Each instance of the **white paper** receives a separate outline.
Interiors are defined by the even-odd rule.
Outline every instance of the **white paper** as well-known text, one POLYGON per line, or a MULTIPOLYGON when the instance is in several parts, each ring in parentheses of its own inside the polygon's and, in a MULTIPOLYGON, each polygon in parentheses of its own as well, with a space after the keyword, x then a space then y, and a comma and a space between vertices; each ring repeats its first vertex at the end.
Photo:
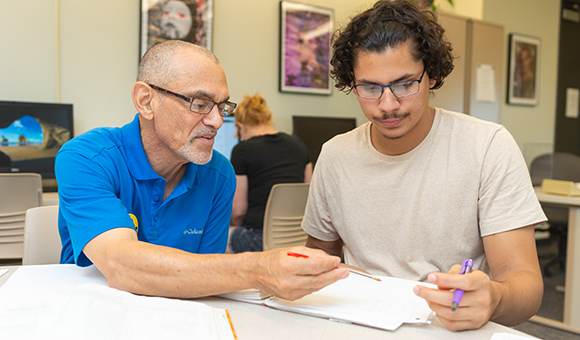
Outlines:
POLYGON ((65 304, 78 285, 88 282, 108 286, 107 281, 101 273, 93 266, 85 268, 81 268, 74 265, 50 265, 34 266, 20 266, 0 288, 0 330, 1 338, 12 339, 40 339, 45 338, 48 331, 55 323, 65 304))
POLYGON ((566 97, 566 104, 565 117, 570 118, 578 118, 579 116, 579 106, 580 90, 575 88, 567 88, 566 97))
POLYGON ((258 289, 246 289, 242 290, 228 293, 219 294, 215 296, 225 298, 229 299, 256 304, 263 304, 265 299, 272 297, 272 295, 261 291, 258 289))
POLYGON ((0 277, 7 273, 8 271, 8 269, 0 269, 0 277))
POLYGON ((431 285, 408 280, 399 279, 383 276, 378 276, 381 282, 351 274, 347 279, 340 280, 314 293, 295 301, 289 301, 278 299, 266 300, 265 305, 275 308, 294 311, 314 316, 325 317, 388 330, 393 330, 397 328, 403 323, 430 323, 433 314, 425 300, 413 294, 413 287, 419 284, 435 287, 431 285))
POLYGON ((73 264, 68 264, 64 265, 39 265, 21 266, 16 270, 5 284, 0 287, 0 295, 37 294, 69 294, 73 292, 78 285, 85 283, 93 283, 108 286, 107 280, 98 270, 95 266, 83 267, 78 267, 73 264))
POLYGON ((0 286, 0 338, 13 339, 156 339, 222 339, 233 340, 233 336, 225 310, 213 308, 198 302, 135 295, 109 288, 106 278, 94 266, 83 268, 72 265, 44 265, 40 266, 23 266, 18 268, 4 285, 0 286))
POLYGON ((508 333, 494 333, 491 338, 490 340, 527 340, 531 339, 531 337, 519 335, 508 333))
POLYGON ((157 297, 140 296, 98 285, 88 284, 79 286, 72 295, 52 329, 49 338, 54 340, 69 339, 73 340, 82 339, 133 339, 137 340, 150 339, 189 339, 194 340, 213 339, 234 339, 225 310, 214 308, 198 302, 157 297), (228 334, 222 330, 229 330, 229 337, 222 337, 228 334))
POLYGON ((496 102, 495 93, 495 69, 493 65, 478 64, 476 70, 476 101, 485 102, 496 102))

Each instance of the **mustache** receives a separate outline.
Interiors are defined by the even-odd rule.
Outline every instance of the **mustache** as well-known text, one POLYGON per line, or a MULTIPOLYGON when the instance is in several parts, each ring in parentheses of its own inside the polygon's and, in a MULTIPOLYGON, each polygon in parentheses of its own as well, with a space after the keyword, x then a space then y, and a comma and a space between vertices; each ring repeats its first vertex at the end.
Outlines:
POLYGON ((410 113, 396 114, 398 113, 386 113, 382 115, 384 116, 379 117, 375 117, 375 120, 379 120, 398 119, 402 119, 407 117, 410 116, 410 113))
POLYGON ((190 138, 190 142, 193 142, 195 139, 196 138, 205 133, 208 133, 217 134, 218 129, 214 129, 205 127, 195 132, 194 133, 190 138))

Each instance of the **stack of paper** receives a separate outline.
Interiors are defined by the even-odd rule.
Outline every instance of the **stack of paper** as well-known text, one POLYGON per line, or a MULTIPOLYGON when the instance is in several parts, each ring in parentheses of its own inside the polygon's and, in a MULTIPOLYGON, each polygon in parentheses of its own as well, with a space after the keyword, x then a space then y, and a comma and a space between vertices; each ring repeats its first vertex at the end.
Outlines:
POLYGON ((0 339, 140 339, 215 339, 234 340, 235 336, 226 310, 191 301, 156 297, 141 296, 109 288, 106 279, 95 267, 80 268, 73 265, 48 265, 44 266, 21 266, 0 289, 0 339))
POLYGON ((258 289, 247 289, 245 290, 237 291, 229 293, 225 293, 217 295, 219 297, 246 302, 258 304, 263 304, 265 300, 272 297, 272 295, 264 292, 258 289))
POLYGON ((576 182, 558 180, 548 179, 544 179, 542 182, 542 188, 543 192, 547 193, 563 195, 572 196, 580 196, 580 183, 574 183, 576 182))
MULTIPOLYGON (((275 308, 295 312, 388 330, 394 330, 404 323, 430 323, 434 314, 424 299, 420 298, 413 293, 413 289, 419 282, 380 276, 381 282, 357 276, 353 274, 346 279, 341 280, 299 300, 293 301, 288 301, 280 299, 269 299, 265 301, 265 305, 275 308)), ((424 284, 431 287, 435 286, 424 284)))
POLYGON ((373 327, 388 330, 394 330, 404 323, 430 323, 434 314, 424 299, 420 298, 413 293, 413 288, 418 284, 433 287, 437 286, 414 281, 399 279, 383 276, 377 276, 381 281, 377 281, 356 275, 351 275, 346 279, 340 280, 316 292, 295 301, 289 301, 277 298, 264 298, 258 290, 242 291, 238 293, 218 295, 224 297, 252 303, 260 303, 273 308, 319 317, 373 327))

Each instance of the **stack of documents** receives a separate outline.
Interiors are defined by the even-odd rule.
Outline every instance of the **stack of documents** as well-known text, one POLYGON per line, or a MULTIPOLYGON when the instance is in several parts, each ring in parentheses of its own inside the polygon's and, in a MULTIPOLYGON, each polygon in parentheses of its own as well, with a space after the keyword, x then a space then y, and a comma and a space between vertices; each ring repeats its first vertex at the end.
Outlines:
POLYGON ((545 193, 557 194, 561 195, 574 196, 580 196, 580 183, 574 183, 576 182, 558 180, 548 179, 544 179, 542 182, 542 191, 545 193))
POLYGON ((82 268, 71 265, 49 265, 45 266, 21 266, 0 289, 0 339, 7 339, 140 339, 215 339, 234 340, 235 336, 226 310, 209 306, 202 303, 192 301, 135 295, 130 293, 109 288, 106 279, 95 267, 82 268))
POLYGON ((229 293, 223 293, 216 296, 226 298, 228 299, 246 302, 257 304, 263 304, 265 300, 273 296, 264 292, 258 289, 244 289, 246 290, 237 291, 229 293))
POLYGON ((381 281, 377 281, 356 275, 351 275, 346 279, 340 280, 316 292, 295 301, 289 301, 277 298, 270 298, 256 290, 245 299, 243 293, 235 295, 225 293, 220 296, 248 302, 255 303, 261 303, 272 308, 325 318, 335 321, 347 322, 387 330, 395 330, 404 323, 430 323, 434 315, 425 300, 413 294, 413 287, 420 284, 431 287, 436 287, 434 285, 383 276, 377 276, 381 281))

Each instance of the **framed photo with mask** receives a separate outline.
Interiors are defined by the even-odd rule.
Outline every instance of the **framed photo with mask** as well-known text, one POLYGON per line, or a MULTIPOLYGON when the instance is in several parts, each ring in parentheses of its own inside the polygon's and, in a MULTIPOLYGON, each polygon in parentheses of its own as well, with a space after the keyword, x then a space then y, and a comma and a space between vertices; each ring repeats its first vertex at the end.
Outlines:
POLYGON ((213 0, 141 0, 140 39, 140 58, 150 47, 167 40, 181 40, 191 42, 211 50, 212 44, 213 6, 213 0))

